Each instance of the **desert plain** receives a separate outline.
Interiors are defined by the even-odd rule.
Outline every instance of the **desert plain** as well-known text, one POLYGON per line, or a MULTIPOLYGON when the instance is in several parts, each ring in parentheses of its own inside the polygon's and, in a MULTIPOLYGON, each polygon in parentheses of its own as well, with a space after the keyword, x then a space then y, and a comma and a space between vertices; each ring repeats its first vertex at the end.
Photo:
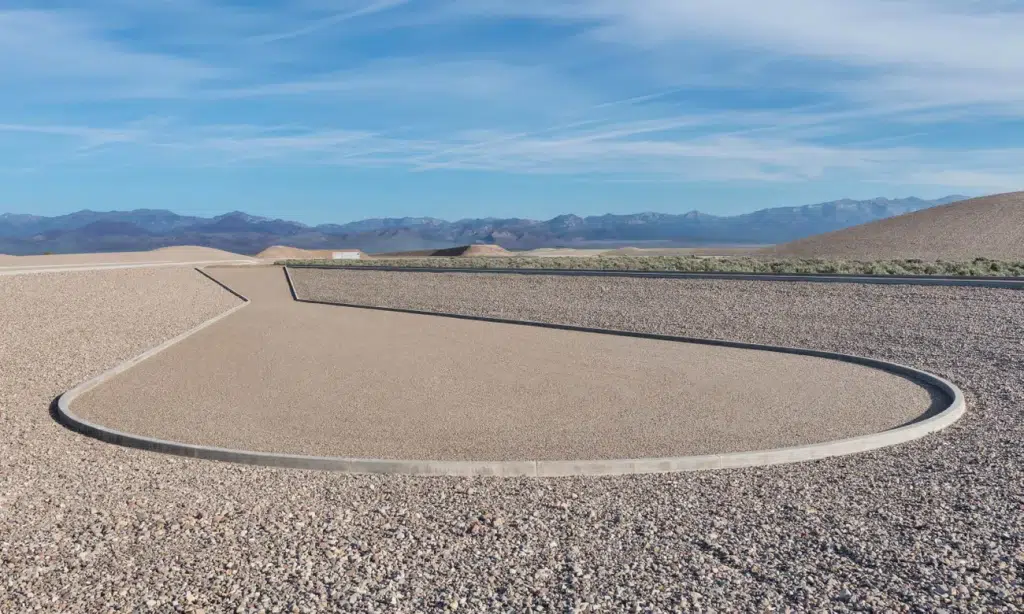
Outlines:
MULTIPOLYGON (((1024 607, 1024 413, 1024 293, 1010 289, 786 282, 477 275, 437 281, 419 273, 359 272, 344 288, 344 300, 381 306, 819 349, 900 362, 949 379, 965 392, 968 411, 946 430, 898 446, 810 462, 720 471, 570 478, 419 477, 288 470, 182 458, 111 445, 65 429, 52 416, 55 398, 76 385, 239 305, 239 298, 187 265, 37 272, 0 277, 0 611, 302 612, 559 611, 1018 611, 1024 607)), ((573 377, 584 406, 588 369, 597 388, 616 376, 648 408, 668 390, 664 408, 695 392, 695 386, 674 387, 666 361, 693 370, 694 350, 622 342, 553 340, 480 323, 325 305, 302 305, 338 334, 316 334, 323 358, 353 360, 365 395, 373 396, 372 376, 386 376, 374 398, 397 402, 385 381, 408 376, 413 363, 435 371, 405 389, 440 394, 466 382, 519 373, 573 377), (436 355, 409 359, 410 369, 395 371, 386 359, 404 340, 436 355), (485 363, 494 352, 530 358, 504 369, 485 363), (632 362, 619 376, 601 356, 632 362), (644 386, 646 372, 666 387, 644 386)), ((779 369, 767 381, 800 374, 787 385, 815 397, 809 423, 836 427, 824 412, 875 393, 868 429, 905 422, 921 398, 913 389, 794 363, 785 368, 738 356, 728 358, 737 369, 779 369)), ((167 384, 143 364, 122 374, 133 390, 110 388, 95 415, 135 429, 147 410, 164 436, 207 436, 201 427, 220 407, 189 396, 186 403, 155 403, 167 384)), ((261 372, 258 347, 235 363, 229 343, 282 343, 288 328, 239 325, 263 310, 257 300, 216 324, 240 328, 207 346, 225 377, 234 368, 258 372, 234 381, 233 399, 267 398, 280 371, 261 372)), ((529 394, 529 385, 511 379, 507 389, 462 389, 453 399, 504 400, 529 394)), ((291 376, 322 384, 346 366, 311 359, 291 376)), ((221 430, 222 444, 254 445, 242 404, 232 409, 238 428, 221 430)), ((223 270, 225 286, 279 271, 267 265, 223 270)), ((295 285, 326 299, 340 287, 309 272, 295 285)), ((519 454, 500 433, 486 450, 451 450, 452 454, 519 454)), ((180 360, 167 365, 193 383, 203 364, 180 360)), ((359 445, 372 445, 373 424, 366 423, 359 445)), ((186 351, 199 333, 167 351, 186 351)), ((561 398, 554 383, 541 399, 561 398)), ((712 397, 736 382, 705 390, 712 397)), ((427 409, 442 416, 444 403, 427 409)))

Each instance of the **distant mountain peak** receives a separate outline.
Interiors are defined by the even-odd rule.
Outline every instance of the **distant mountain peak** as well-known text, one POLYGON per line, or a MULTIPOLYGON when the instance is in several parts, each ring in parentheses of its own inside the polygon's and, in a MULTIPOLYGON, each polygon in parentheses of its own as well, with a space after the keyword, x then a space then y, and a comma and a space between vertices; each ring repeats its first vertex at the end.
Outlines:
POLYGON ((552 225, 565 228, 577 227, 585 223, 584 218, 574 214, 563 214, 553 218, 548 222, 552 225))
POLYGON ((514 249, 563 246, 589 247, 662 245, 755 244, 779 243, 956 201, 962 197, 951 196, 934 200, 914 198, 857 200, 845 199, 811 205, 771 208, 735 216, 717 216, 694 209, 678 215, 648 211, 630 214, 608 214, 583 217, 569 212, 546 220, 492 217, 451 221, 430 217, 375 218, 340 224, 323 224, 313 227, 298 222, 257 216, 236 210, 213 217, 190 217, 159 209, 100 212, 85 210, 54 217, 13 214, 0 214, 0 253, 70 252, 150 249, 167 245, 196 244, 252 255, 271 245, 285 244, 300 248, 321 249, 337 247, 359 248, 366 252, 395 251, 443 248, 476 243, 495 244, 514 249))
POLYGON ((215 216, 213 220, 238 220, 248 222, 258 222, 269 221, 269 218, 251 215, 242 211, 236 210, 215 216))

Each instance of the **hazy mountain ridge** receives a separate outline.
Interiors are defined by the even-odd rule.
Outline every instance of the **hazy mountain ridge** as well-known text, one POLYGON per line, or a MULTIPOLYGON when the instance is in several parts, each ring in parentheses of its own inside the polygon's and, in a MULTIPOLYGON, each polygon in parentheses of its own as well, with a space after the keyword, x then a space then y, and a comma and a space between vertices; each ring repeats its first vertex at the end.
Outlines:
POLYGON ((695 210, 680 215, 651 212, 586 216, 564 214, 545 221, 519 218, 485 218, 448 221, 429 217, 375 218, 340 224, 306 225, 298 222, 254 216, 237 210, 210 218, 180 215, 166 210, 143 209, 106 212, 85 210, 65 215, 49 217, 26 214, 0 214, 0 252, 13 254, 143 250, 190 243, 252 255, 271 245, 282 243, 307 248, 349 247, 371 252, 440 248, 473 243, 495 243, 511 249, 568 246, 650 244, 668 245, 751 244, 780 243, 964 199, 961 195, 934 200, 881 198, 859 201, 847 199, 811 205, 765 209, 737 216, 716 216, 695 210))

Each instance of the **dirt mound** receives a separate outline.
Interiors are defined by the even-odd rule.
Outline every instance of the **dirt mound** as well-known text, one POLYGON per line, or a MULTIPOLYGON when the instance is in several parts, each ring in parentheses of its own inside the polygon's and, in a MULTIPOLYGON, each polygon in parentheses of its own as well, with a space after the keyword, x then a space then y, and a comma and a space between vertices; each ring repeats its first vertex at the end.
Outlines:
POLYGON ((366 258, 366 254, 359 250, 349 249, 333 249, 311 250, 280 245, 276 245, 268 248, 258 254, 256 258, 281 260, 288 259, 332 259, 335 253, 343 252, 358 254, 358 259, 366 258))
POLYGON ((181 262, 251 261, 251 257, 212 248, 196 246, 171 246, 147 251, 120 252, 69 253, 15 256, 1 256, 0 262, 6 265, 25 266, 63 266, 99 264, 165 263, 181 262))
POLYGON ((488 245, 474 244, 445 248, 382 253, 374 254, 375 258, 411 258, 434 257, 464 257, 487 256, 510 256, 514 254, 497 245, 488 245))
POLYGON ((439 250, 435 250, 431 255, 436 256, 473 257, 482 256, 508 256, 513 255, 509 251, 497 245, 479 245, 475 244, 439 250))
POLYGON ((171 246, 155 249, 150 253, 164 257, 201 260, 216 260, 220 259, 229 260, 235 260, 248 259, 250 257, 214 248, 198 246, 183 245, 185 246, 171 246))
POLYGON ((1024 192, 1014 192, 960 201, 829 233, 821 234, 763 250, 761 254, 786 257, 862 260, 907 259, 968 261, 980 257, 1004 260, 1024 260, 1024 192))
POLYGON ((308 259, 317 257, 313 251, 281 245, 276 245, 268 248, 257 254, 257 258, 266 259, 308 259))

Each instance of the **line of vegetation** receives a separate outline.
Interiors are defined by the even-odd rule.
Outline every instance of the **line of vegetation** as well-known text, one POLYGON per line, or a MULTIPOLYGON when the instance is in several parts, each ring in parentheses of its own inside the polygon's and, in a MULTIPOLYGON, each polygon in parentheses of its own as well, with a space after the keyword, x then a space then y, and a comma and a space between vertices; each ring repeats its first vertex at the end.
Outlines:
POLYGON ((1003 261, 978 258, 972 261, 924 261, 916 259, 867 261, 806 259, 767 259, 740 257, 667 256, 614 256, 586 257, 441 257, 347 260, 281 260, 278 264, 296 265, 321 265, 345 267, 379 266, 419 268, 465 268, 484 269, 495 268, 603 270, 640 271, 752 273, 773 274, 824 274, 978 276, 1024 277, 1024 261, 1003 261))

